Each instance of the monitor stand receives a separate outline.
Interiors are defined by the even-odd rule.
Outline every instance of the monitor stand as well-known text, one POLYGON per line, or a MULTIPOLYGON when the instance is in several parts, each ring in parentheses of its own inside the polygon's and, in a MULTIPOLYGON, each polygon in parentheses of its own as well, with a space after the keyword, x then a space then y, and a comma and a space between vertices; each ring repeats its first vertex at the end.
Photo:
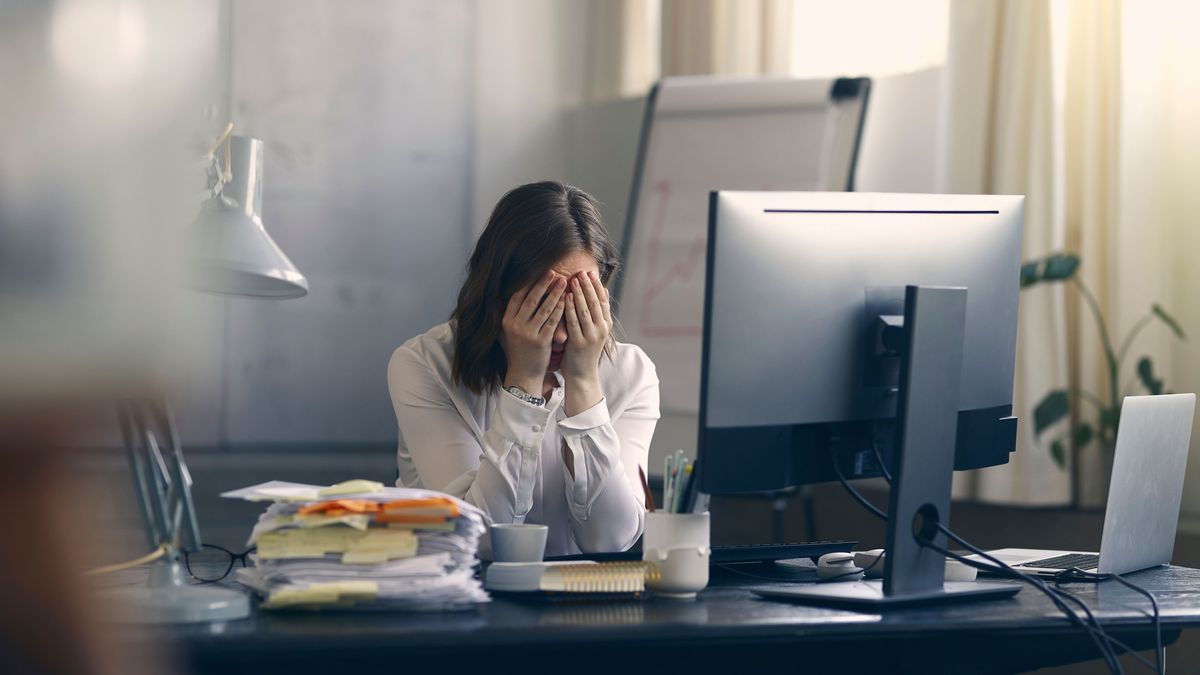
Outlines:
POLYGON ((809 586, 755 590, 761 596, 808 603, 871 610, 892 606, 908 606, 970 600, 999 599, 1013 596, 1022 589, 1017 583, 944 582, 945 563, 942 555, 920 543, 931 540, 945 550, 947 538, 936 530, 935 522, 948 522, 957 427, 967 296, 966 288, 907 286, 905 295, 904 342, 902 346, 893 480, 890 495, 883 580, 818 584, 809 586))

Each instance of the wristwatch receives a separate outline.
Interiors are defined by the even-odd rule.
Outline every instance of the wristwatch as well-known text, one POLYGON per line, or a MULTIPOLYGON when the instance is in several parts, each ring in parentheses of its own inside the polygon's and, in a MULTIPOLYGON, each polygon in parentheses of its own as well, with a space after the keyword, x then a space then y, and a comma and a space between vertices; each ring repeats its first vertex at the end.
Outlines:
POLYGON ((530 404, 537 406, 544 406, 546 402, 545 398, 533 396, 527 393, 519 387, 514 385, 514 386, 505 387, 504 390, 514 396, 530 404))

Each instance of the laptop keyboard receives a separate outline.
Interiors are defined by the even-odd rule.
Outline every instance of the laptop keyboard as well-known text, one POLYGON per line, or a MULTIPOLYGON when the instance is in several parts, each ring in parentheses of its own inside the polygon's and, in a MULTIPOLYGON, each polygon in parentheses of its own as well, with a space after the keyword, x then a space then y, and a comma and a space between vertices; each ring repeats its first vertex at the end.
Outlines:
POLYGON ((1072 553, 1023 563, 1014 567, 1053 569, 1061 569, 1066 570, 1076 568, 1087 571, 1098 567, 1099 558, 1098 554, 1076 554, 1072 553))

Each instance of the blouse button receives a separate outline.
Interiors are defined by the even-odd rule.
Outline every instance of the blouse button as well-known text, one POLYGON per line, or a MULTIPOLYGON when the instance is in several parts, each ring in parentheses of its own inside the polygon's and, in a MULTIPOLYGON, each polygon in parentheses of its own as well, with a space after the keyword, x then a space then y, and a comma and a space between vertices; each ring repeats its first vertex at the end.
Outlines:
POLYGON ((541 432, 543 428, 539 425, 537 425, 536 424, 532 426, 532 430, 535 432, 541 432))

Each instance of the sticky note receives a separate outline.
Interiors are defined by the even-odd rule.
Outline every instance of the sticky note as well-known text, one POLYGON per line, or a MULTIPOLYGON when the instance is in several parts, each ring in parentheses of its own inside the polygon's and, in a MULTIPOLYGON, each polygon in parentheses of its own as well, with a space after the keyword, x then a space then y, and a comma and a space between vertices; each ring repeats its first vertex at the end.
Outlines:
POLYGON ((346 494, 371 493, 382 491, 384 487, 383 483, 362 479, 355 479, 346 481, 324 488, 319 491, 319 496, 322 497, 346 494))

